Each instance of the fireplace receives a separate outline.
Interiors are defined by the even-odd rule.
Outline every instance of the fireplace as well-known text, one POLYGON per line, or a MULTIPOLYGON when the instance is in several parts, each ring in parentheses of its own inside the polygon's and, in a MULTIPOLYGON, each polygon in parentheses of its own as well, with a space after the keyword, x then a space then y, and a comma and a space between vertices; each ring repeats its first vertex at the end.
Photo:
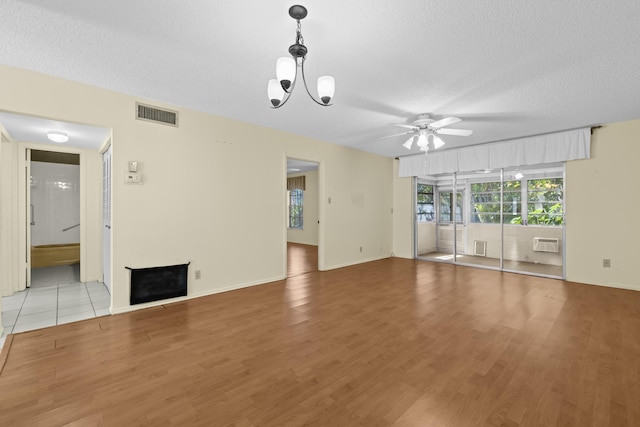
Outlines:
POLYGON ((181 264, 179 265, 143 268, 136 269, 125 267, 131 271, 130 278, 130 303, 131 305, 184 296, 187 295, 188 264, 181 264))

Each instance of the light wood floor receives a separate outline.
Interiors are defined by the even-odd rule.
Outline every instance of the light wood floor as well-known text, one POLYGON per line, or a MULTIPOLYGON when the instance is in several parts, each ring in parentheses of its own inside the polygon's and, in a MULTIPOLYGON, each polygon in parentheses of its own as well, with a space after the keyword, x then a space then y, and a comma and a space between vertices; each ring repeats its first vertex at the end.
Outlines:
MULTIPOLYGON (((508 260, 504 259, 504 269, 521 272, 526 274, 530 273, 540 275, 556 276, 559 278, 563 278, 563 270, 562 266, 519 261, 508 260)), ((456 263, 463 263, 485 267, 500 268, 500 259, 496 258, 457 254, 456 257, 456 263)), ((433 252, 418 255, 421 259, 430 260, 434 260, 444 262, 451 262, 454 254, 441 252, 433 252)))
POLYGON ((314 246, 288 242, 287 245, 287 264, 288 268, 287 277, 291 277, 318 271, 318 247, 314 246))
POLYGON ((394 258, 331 271, 301 274, 282 281, 154 308, 15 335, 0 381, 0 425, 80 425, 131 426, 135 425, 264 426, 640 426, 640 293, 452 265, 394 258))

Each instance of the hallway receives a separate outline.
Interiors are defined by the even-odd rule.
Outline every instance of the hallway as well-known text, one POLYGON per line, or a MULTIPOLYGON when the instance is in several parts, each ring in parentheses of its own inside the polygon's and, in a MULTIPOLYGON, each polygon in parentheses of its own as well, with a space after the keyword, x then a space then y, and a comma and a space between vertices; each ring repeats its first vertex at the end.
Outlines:
POLYGON ((0 340, 0 349, 8 334, 33 330, 101 316, 108 315, 111 297, 104 283, 96 282, 81 283, 78 279, 79 275, 79 264, 71 266, 63 266, 42 268, 33 270, 31 287, 7 297, 2 297, 2 324, 5 330, 0 340))

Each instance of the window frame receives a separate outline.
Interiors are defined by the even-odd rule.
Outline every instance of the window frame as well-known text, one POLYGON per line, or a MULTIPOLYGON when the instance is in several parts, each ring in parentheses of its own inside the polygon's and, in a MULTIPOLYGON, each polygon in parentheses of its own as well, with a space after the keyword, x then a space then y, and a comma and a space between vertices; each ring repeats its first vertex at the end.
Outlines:
POLYGON ((287 205, 288 215, 288 228, 291 229, 301 230, 304 229, 304 190, 298 189, 288 191, 287 199, 288 201, 287 205), (297 212, 293 212, 295 208, 299 208, 297 212), (299 225, 297 220, 294 224, 295 218, 299 220, 299 225))
MULTIPOLYGON (((552 173, 554 174, 544 173, 525 176, 520 179, 509 179, 504 181, 502 185, 508 182, 520 181, 520 188, 519 213, 508 212, 504 209, 505 205, 513 203, 504 201, 504 189, 503 187, 502 210, 503 224, 507 225, 522 226, 528 226, 530 225, 548 227, 559 227, 564 226, 564 178, 562 174, 552 173), (529 185, 530 182, 545 180, 556 181, 557 185, 555 189, 560 193, 559 200, 555 201, 539 201, 538 204, 553 206, 560 204, 560 213, 551 215, 547 212, 534 213, 530 210, 530 206, 536 202, 530 200, 531 194, 537 192, 544 192, 544 190, 530 190, 529 185), (540 220, 532 221, 530 217, 535 215, 539 218, 546 217, 561 217, 560 224, 548 223, 540 223, 540 220), (512 220, 520 217, 520 223, 513 223, 504 219, 508 216, 513 217, 512 220)), ((470 180, 467 185, 468 191, 468 210, 470 224, 500 224, 500 222, 488 222, 474 221, 474 217, 478 215, 475 209, 474 194, 495 194, 499 195, 500 191, 498 188, 495 192, 485 191, 472 191, 473 184, 500 183, 499 177, 497 180, 493 179, 487 180, 470 180)), ((484 203, 487 204, 500 205, 500 201, 484 203)), ((499 215, 499 212, 493 214, 499 215)))
POLYGON ((500 224, 500 218, 502 218, 502 223, 507 224, 511 224, 511 220, 507 221, 507 217, 515 218, 522 215, 522 183, 523 179, 511 179, 501 182, 498 177, 498 180, 479 180, 469 182, 469 224, 500 224), (491 190, 473 191, 474 184, 484 185, 489 184, 495 184, 495 188, 491 190), (501 206, 501 210, 480 212, 476 211, 478 205, 483 206, 501 206), (520 188, 513 190, 505 190, 505 184, 515 182, 520 183, 520 188), (475 196, 491 196, 492 201, 475 201, 475 196), (516 211, 510 210, 506 210, 504 206, 513 206, 515 201, 517 206, 516 211), (509 201, 504 200, 507 193, 514 195, 513 199, 509 201), (487 222, 479 220, 482 217, 489 218, 493 218, 493 220, 487 222), (501 190, 503 195, 501 200, 500 194, 501 190))
POLYGON ((436 218, 436 210, 435 201, 434 184, 422 182, 417 182, 416 191, 416 218, 417 222, 434 222, 436 218), (420 203, 420 195, 424 195, 428 198, 429 194, 432 202, 420 203), (420 186, 430 187, 430 192, 420 192, 420 186), (428 206, 431 205, 431 211, 425 210, 421 210, 421 206, 428 206), (421 219, 422 216, 425 219, 421 219))
MULTIPOLYGON (((451 206, 454 192, 452 188, 443 188, 437 190, 437 215, 438 223, 447 224, 453 224, 454 221, 451 220, 451 206), (443 220, 442 217, 443 212, 442 205, 442 194, 449 194, 449 220, 443 220)), ((458 214, 457 209, 455 210, 456 224, 465 224, 465 203, 466 193, 463 189, 455 192, 456 196, 456 209, 459 205, 460 209, 460 220, 457 219, 458 214), (458 200, 460 203, 458 206, 458 200)))

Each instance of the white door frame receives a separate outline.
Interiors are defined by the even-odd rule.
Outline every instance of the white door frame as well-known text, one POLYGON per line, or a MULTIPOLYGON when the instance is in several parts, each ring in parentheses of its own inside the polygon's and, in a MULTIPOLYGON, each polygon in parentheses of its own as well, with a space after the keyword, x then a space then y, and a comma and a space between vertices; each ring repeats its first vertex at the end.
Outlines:
POLYGON ((318 219, 319 223, 318 232, 318 271, 325 271, 325 256, 324 252, 325 228, 325 204, 323 203, 325 199, 324 190, 324 164, 321 160, 307 158, 293 155, 287 155, 285 152, 283 160, 284 184, 283 197, 284 227, 283 246, 283 278, 288 278, 288 259, 287 246, 288 238, 287 234, 288 226, 288 213, 287 208, 288 204, 287 195, 287 159, 299 160, 316 163, 318 166, 318 219))
POLYGON ((18 240, 19 263, 18 280, 22 291, 30 281, 30 274, 31 270, 30 261, 30 210, 28 206, 29 201, 30 178, 27 174, 30 161, 28 153, 32 150, 37 150, 57 152, 79 154, 80 158, 80 279, 83 283, 87 281, 85 268, 86 250, 87 222, 85 204, 86 206, 87 172, 85 154, 82 149, 71 147, 61 147, 44 144, 22 142, 18 144, 18 169, 19 173, 18 186, 18 229, 19 233, 18 240))

